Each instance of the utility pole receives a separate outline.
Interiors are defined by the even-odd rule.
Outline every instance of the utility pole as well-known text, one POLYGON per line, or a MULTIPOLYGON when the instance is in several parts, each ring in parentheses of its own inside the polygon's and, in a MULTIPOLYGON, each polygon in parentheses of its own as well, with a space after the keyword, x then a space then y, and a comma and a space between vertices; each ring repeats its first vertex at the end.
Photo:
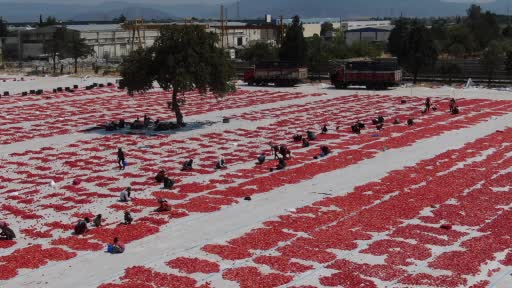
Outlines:
POLYGON ((240 1, 237 1, 237 20, 240 20, 240 1))
POLYGON ((283 17, 281 14, 280 19, 280 45, 282 45, 284 38, 284 26, 283 17))
POLYGON ((222 44, 221 45, 223 49, 224 47, 224 5, 221 5, 220 10, 220 17, 221 35, 221 40, 222 44))

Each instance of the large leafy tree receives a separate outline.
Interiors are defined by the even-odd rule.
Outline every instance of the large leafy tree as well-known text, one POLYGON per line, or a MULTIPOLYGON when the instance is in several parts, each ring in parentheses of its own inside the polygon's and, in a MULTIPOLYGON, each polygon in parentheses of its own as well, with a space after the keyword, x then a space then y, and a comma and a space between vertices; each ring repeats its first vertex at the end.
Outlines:
POLYGON ((55 27, 55 31, 52 34, 51 38, 46 40, 44 43, 44 48, 47 54, 49 55, 53 62, 53 66, 52 67, 53 73, 57 73, 56 72, 57 57, 66 51, 67 34, 68 32, 65 27, 55 27))
POLYGON ((4 21, 2 17, 0 17, 0 37, 6 37, 8 33, 7 25, 5 21, 4 21))
POLYGON ((298 64, 305 64, 307 57, 307 45, 304 36, 303 30, 303 26, 300 20, 299 16, 294 16, 291 25, 287 28, 285 36, 279 52, 280 59, 284 61, 292 62, 298 64))
POLYGON ((488 46, 491 41, 498 40, 500 37, 500 28, 498 24, 496 14, 489 12, 490 11, 483 12, 480 6, 473 4, 467 11, 467 16, 464 21, 464 23, 468 28, 473 36, 475 40, 475 45, 478 49, 478 51, 482 51, 488 46))
POLYGON ((233 69, 224 50, 217 46, 218 38, 214 33, 206 32, 203 27, 196 25, 173 25, 162 28, 159 36, 152 47, 134 51, 125 58, 121 66, 121 86, 126 88, 131 96, 136 92, 145 92, 153 87, 153 83, 155 80, 164 91, 172 91, 171 107, 175 114, 178 125, 184 126, 183 116, 178 99, 178 94, 197 89, 202 94, 206 94, 208 91, 219 97, 223 96, 228 92, 232 90, 232 86, 229 82, 233 75, 233 69))
POLYGON ((325 22, 321 24, 321 27, 320 36, 324 36, 323 37, 328 35, 328 33, 334 33, 334 27, 332 23, 330 22, 325 22))
POLYGON ((411 27, 411 20, 402 17, 395 21, 395 25, 390 34, 388 39, 387 50, 394 56, 399 58, 404 56, 406 53, 405 47, 405 43, 409 34, 411 27))
POLYGON ((65 48, 74 61, 74 73, 76 74, 78 71, 78 59, 85 58, 94 54, 94 49, 86 44, 86 39, 82 38, 81 39, 77 33, 72 33, 71 39, 68 40, 66 44, 66 48, 65 48))
POLYGON ((240 51, 240 59, 254 63, 262 61, 273 61, 277 59, 277 49, 273 46, 267 43, 263 42, 257 42, 249 47, 244 49, 240 51))
POLYGON ((508 75, 512 75, 512 50, 508 50, 506 53, 505 60, 505 69, 508 75))
POLYGON ((416 83, 419 72, 423 69, 429 66, 433 66, 436 62, 438 57, 438 52, 432 36, 431 31, 422 24, 417 22, 414 22, 404 44, 404 49, 399 57, 399 61, 406 69, 409 72, 413 75, 414 83, 416 83))
POLYGON ((59 24, 58 23, 56 18, 51 16, 47 17, 45 21, 44 22, 41 14, 38 26, 40 27, 44 27, 51 26, 59 24))
POLYGON ((492 41, 484 51, 481 56, 480 63, 483 67, 486 73, 488 79, 488 83, 490 86, 492 79, 493 79, 497 69, 504 63, 505 59, 503 48, 501 46, 497 41, 492 41))

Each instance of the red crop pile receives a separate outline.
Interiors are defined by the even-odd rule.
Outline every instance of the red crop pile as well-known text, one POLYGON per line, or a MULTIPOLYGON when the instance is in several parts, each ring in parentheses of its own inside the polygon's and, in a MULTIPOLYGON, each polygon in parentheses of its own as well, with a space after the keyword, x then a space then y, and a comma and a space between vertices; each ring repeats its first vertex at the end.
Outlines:
POLYGON ((229 269, 225 271, 222 275, 224 279, 237 282, 239 283, 241 288, 258 287, 277 287, 288 283, 293 280, 293 276, 285 275, 278 273, 263 274, 255 267, 241 267, 239 268, 229 269))
POLYGON ((119 225, 114 228, 110 228, 94 229, 89 231, 88 234, 93 238, 103 243, 110 243, 114 237, 119 237, 123 242, 128 243, 137 240, 141 239, 159 232, 159 228, 155 226, 148 224, 144 222, 136 222, 129 225, 119 225))
POLYGON ((26 220, 31 219, 40 219, 43 217, 41 216, 36 214, 32 211, 28 210, 22 210, 15 207, 11 205, 5 204, 3 205, 2 206, 2 210, 6 211, 16 216, 26 220))
POLYGON ((196 273, 210 274, 213 273, 220 272, 220 268, 219 264, 210 261, 197 258, 192 258, 180 257, 165 263, 170 267, 176 269, 183 273, 189 274, 196 273))
POLYGON ((103 284, 97 288, 141 288, 150 287, 173 288, 205 288, 209 286, 197 286, 197 281, 189 277, 173 275, 154 271, 151 269, 139 266, 136 266, 125 269, 125 275, 121 277, 122 283, 120 284, 103 284))
POLYGON ((345 287, 358 287, 373 288, 377 288, 377 285, 373 281, 366 279, 355 273, 347 272, 338 272, 326 277, 320 277, 320 283, 325 286, 332 287, 336 287, 340 286, 345 287))
POLYGON ((301 263, 291 261, 292 259, 287 257, 277 256, 260 256, 254 259, 254 263, 266 265, 275 270, 284 273, 302 273, 307 271, 313 269, 313 266, 301 264, 301 263))
POLYGON ((209 244, 202 247, 201 250, 213 254, 215 254, 226 260, 238 260, 247 258, 251 257, 251 253, 250 253, 245 249, 240 249, 240 248, 228 245, 217 245, 209 244))
POLYGON ((72 252, 68 252, 60 248, 53 248, 43 249, 41 245, 35 245, 16 250, 9 255, 0 257, 0 263, 4 263, 6 265, 0 265, 0 279, 7 280, 17 275, 16 270, 24 268, 29 269, 36 269, 47 264, 50 261, 62 261, 70 259, 76 256, 76 253, 72 252))
POLYGON ((28 229, 23 229, 19 231, 24 234, 33 239, 47 238, 51 238, 52 236, 53 235, 49 232, 52 230, 46 231, 39 231, 35 229, 31 228, 26 228, 28 229))
POLYGON ((85 238, 78 236, 69 236, 71 237, 67 237, 53 240, 51 243, 52 245, 65 246, 77 251, 97 251, 103 249, 104 245, 96 242, 93 242, 89 241, 90 239, 85 238))
POLYGON ((16 243, 16 241, 10 240, 3 240, 1 241, 0 242, 0 249, 4 249, 9 248, 15 245, 16 243))

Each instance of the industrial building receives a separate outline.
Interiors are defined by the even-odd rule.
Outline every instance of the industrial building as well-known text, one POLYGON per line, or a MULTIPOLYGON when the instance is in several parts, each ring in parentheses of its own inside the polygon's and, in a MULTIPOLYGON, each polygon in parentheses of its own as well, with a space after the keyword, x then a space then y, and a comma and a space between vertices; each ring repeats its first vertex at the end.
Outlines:
POLYGON ((393 26, 382 26, 380 27, 369 27, 350 29, 344 32, 345 37, 345 41, 347 45, 351 45, 357 42, 387 43, 393 26))
MULTIPOLYGON (((131 51, 140 47, 151 47, 159 35, 160 27, 168 25, 185 25, 190 23, 141 23, 125 24, 105 24, 71 25, 66 26, 68 33, 75 33, 78 37, 86 39, 86 43, 92 47, 95 53, 93 57, 115 61, 126 55, 131 51)), ((278 39, 280 27, 274 24, 252 25, 241 22, 213 22, 209 23, 191 23, 204 26, 207 31, 217 33, 222 41, 218 44, 227 49, 235 49, 247 47, 256 42, 265 42, 275 44, 278 39)), ((13 59, 26 60, 41 59, 45 57, 44 44, 47 40, 51 39, 56 30, 63 26, 59 25, 41 28, 23 28, 16 31, 15 36, 1 38, 6 57, 13 59)))

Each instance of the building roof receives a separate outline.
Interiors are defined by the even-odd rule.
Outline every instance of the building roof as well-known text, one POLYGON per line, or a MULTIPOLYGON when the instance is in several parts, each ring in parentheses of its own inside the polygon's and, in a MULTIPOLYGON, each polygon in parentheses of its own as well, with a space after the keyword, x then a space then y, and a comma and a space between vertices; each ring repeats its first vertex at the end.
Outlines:
POLYGON ((356 33, 365 32, 387 32, 391 31, 394 27, 395 26, 381 26, 377 27, 367 27, 351 29, 346 30, 345 33, 356 32, 356 33))
POLYGON ((87 25, 68 25, 67 28, 69 29, 78 31, 83 32, 88 32, 99 31, 97 32, 106 31, 121 31, 122 29, 120 24, 89 24, 87 25))

